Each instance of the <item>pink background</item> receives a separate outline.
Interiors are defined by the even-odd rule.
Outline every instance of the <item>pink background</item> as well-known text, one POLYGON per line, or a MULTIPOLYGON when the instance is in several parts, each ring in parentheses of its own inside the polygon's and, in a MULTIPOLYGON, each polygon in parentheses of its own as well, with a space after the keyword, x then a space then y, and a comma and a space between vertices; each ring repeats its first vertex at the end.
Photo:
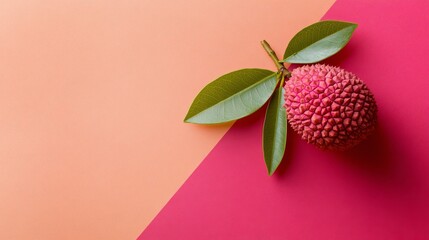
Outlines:
POLYGON ((324 18, 358 22, 359 26, 348 46, 340 54, 327 61, 355 73, 366 82, 375 95, 379 108, 379 126, 377 132, 356 148, 344 153, 323 152, 307 144, 291 131, 288 135, 287 151, 284 161, 274 176, 269 177, 266 173, 261 150, 261 134, 264 112, 260 111, 251 117, 236 123, 142 234, 139 239, 145 240, 152 239, 429 239, 429 159, 428 134, 429 110, 427 62, 429 35, 429 1, 402 1, 338 0, 324 18))

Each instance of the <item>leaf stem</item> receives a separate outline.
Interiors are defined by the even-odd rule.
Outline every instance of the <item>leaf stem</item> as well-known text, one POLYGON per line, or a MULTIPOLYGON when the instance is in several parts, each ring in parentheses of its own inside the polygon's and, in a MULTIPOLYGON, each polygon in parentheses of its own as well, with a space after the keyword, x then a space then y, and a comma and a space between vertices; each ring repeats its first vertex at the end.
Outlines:
POLYGON ((264 41, 261 41, 261 44, 276 66, 279 72, 281 72, 283 76, 282 75, 283 80, 285 77, 290 77, 291 73, 289 71, 279 60, 275 52, 266 40, 262 40, 264 41))

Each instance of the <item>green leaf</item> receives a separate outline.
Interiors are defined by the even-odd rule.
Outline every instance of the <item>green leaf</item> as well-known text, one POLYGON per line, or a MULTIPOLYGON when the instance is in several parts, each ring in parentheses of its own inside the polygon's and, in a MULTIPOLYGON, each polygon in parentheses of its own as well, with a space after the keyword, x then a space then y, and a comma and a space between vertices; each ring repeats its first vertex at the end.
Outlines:
POLYGON ((284 90, 281 85, 274 93, 269 103, 266 113, 263 130, 263 146, 264 158, 269 175, 272 175, 282 161, 285 150, 286 145, 287 133, 287 119, 286 112, 284 107, 284 90))
POLYGON ((278 81, 274 72, 262 69, 243 69, 226 74, 215 80, 204 87, 194 100, 186 116, 184 121, 189 123, 210 124, 226 122, 238 119, 249 115, 259 109, 267 101, 274 91, 278 81))
POLYGON ((311 25, 303 29, 294 36, 288 45, 284 55, 284 59, 280 62, 297 63, 314 63, 325 59, 335 54, 343 48, 349 41, 353 33, 357 26, 358 25, 354 23, 335 21, 322 21, 311 25))

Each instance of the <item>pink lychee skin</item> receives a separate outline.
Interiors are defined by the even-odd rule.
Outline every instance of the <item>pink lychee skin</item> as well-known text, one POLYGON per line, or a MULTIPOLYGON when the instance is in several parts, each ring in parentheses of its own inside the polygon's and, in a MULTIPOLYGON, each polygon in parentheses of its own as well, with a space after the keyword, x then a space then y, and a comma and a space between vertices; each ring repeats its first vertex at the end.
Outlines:
POLYGON ((377 106, 373 95, 365 84, 355 75, 340 68, 321 64, 308 65, 297 68, 292 71, 290 79, 285 83, 285 105, 289 122, 292 128, 300 134, 304 140, 315 145, 321 149, 336 150, 344 150, 353 147, 364 139, 374 130, 376 123, 377 106))

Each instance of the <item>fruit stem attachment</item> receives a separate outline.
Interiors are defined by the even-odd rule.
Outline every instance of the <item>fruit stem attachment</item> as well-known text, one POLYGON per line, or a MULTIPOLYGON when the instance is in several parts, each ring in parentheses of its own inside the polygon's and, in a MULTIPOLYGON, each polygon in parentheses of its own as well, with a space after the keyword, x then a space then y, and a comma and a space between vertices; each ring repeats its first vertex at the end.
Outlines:
POLYGON ((261 44, 276 66, 278 71, 282 73, 283 75, 283 77, 285 77, 289 78, 291 74, 287 68, 280 62, 275 52, 266 40, 262 40, 264 41, 261 41, 261 44))

